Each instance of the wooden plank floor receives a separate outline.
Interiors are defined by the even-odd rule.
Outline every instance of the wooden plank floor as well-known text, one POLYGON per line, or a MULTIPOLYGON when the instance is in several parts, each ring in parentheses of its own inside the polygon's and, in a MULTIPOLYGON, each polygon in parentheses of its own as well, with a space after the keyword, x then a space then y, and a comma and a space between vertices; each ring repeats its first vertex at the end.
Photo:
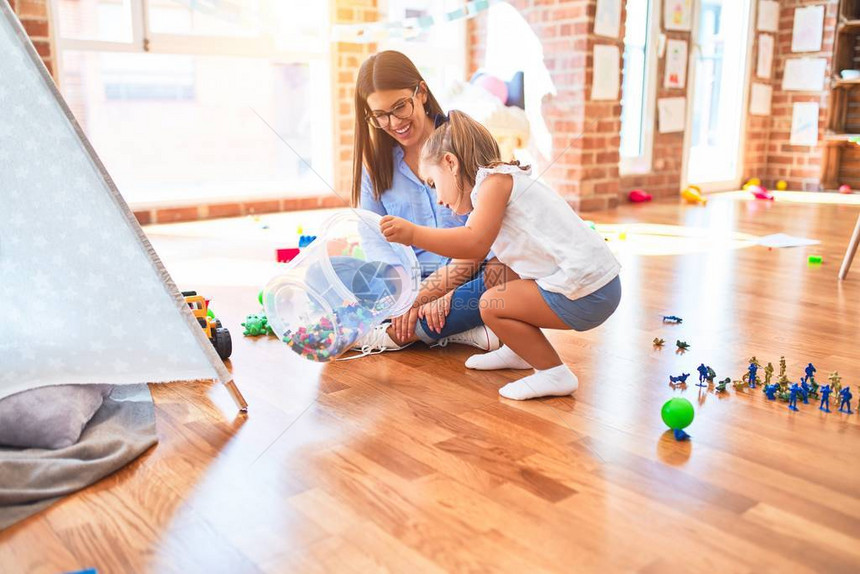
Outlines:
POLYGON ((498 396, 497 388, 521 375, 511 372, 468 372, 462 365, 470 350, 457 346, 431 350, 417 345, 407 351, 324 365, 303 361, 273 339, 243 339, 239 322, 256 309, 256 291, 280 236, 299 221, 312 227, 325 213, 152 227, 147 231, 181 287, 201 290, 233 334, 235 348, 231 367, 252 409, 239 417, 223 388, 211 385, 167 385, 154 388, 160 444, 124 470, 0 534, 0 572, 52 573, 96 566, 100 572, 440 572, 445 571, 858 572, 860 564, 860 415, 824 414, 811 404, 792 414, 783 403, 766 401, 760 392, 671 391, 667 375, 694 371, 700 361, 712 366, 720 377, 740 378, 750 355, 775 363, 784 354, 794 380, 811 360, 822 378, 835 369, 860 397, 860 265, 841 284, 835 277, 860 206, 784 201, 760 204, 731 194, 713 198, 705 208, 665 203, 622 207, 613 213, 592 214, 623 263, 623 302, 607 324, 589 333, 553 333, 551 337, 582 382, 576 397, 512 403, 498 396), (690 442, 676 443, 661 424, 659 406, 675 393, 692 399, 697 409, 690 442), (819 239, 821 246, 780 250, 751 246, 749 238, 777 231, 819 239), (662 313, 682 315, 683 325, 663 325, 662 313), (681 356, 673 350, 676 338, 690 342, 691 350, 681 356), (824 265, 808 266, 810 253, 822 254, 824 265), (656 335, 668 341, 662 352, 650 346, 656 335))

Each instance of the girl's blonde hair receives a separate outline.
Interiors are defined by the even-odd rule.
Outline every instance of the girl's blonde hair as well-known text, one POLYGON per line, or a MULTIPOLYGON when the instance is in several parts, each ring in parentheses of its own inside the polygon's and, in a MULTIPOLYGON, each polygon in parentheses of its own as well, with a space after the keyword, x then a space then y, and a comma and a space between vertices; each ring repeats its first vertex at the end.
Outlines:
POLYGON ((450 153, 458 159, 459 165, 458 183, 462 190, 466 185, 470 188, 474 187, 478 170, 482 167, 493 167, 503 164, 519 166, 519 161, 503 162, 500 158, 500 152, 497 142, 484 126, 463 112, 452 110, 446 120, 435 129, 423 146, 421 156, 422 160, 438 165, 446 153, 450 153))

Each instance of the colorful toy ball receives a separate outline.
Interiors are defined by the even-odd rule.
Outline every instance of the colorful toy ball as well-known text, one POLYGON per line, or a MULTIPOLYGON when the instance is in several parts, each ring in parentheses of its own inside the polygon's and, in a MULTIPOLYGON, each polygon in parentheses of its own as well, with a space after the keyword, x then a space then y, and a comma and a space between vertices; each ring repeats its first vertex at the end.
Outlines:
POLYGON ((635 189, 630 191, 628 197, 629 201, 636 203, 651 201, 653 196, 641 189, 635 189))
POLYGON ((845 194, 849 194, 854 193, 852 189, 849 185, 845 184, 841 184, 838 189, 839 193, 845 194))
POLYGON ((661 416, 663 421, 673 432, 676 440, 681 441, 691 437, 683 429, 689 426, 692 422, 694 418, 694 409, 689 400, 679 397, 675 397, 668 400, 663 406, 661 410, 661 416))
POLYGON ((780 191, 784 191, 787 189, 788 185, 786 181, 784 180, 779 180, 776 184, 776 189, 780 191))

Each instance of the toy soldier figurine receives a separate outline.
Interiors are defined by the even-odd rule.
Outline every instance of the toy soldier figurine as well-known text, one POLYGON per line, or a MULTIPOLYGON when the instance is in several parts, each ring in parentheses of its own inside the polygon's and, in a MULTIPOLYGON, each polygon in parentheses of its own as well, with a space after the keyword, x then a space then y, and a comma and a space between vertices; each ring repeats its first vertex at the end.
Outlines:
POLYGON ((765 386, 770 385, 771 381, 774 370, 772 363, 769 361, 764 369, 765 373, 765 380, 764 382, 765 386))
POLYGON ((832 390, 829 385, 825 385, 820 388, 821 394, 821 398, 820 405, 819 409, 825 412, 830 413, 829 404, 829 397, 832 390))
POLYGON ((839 393, 841 389, 841 377, 838 373, 834 371, 829 375, 828 379, 830 382, 830 386, 833 393, 839 393))
POLYGON ((722 380, 717 384, 715 388, 715 392, 720 393, 724 392, 726 391, 726 387, 731 381, 730 377, 726 377, 726 378, 722 380))
POLYGON ((840 401, 839 412, 843 412, 847 414, 852 414, 850 402, 853 397, 850 391, 850 386, 845 386, 847 387, 841 389, 840 393, 840 401))
POLYGON ((797 399, 797 395, 799 394, 800 389, 799 384, 795 383, 790 386, 790 394, 788 408, 791 410, 796 411, 800 410, 796 406, 797 399))
POLYGON ((780 362, 780 366, 779 377, 778 381, 781 386, 785 385, 789 382, 786 376, 786 364, 785 357, 781 355, 780 362))
POLYGON ((808 383, 810 380, 814 380, 814 373, 817 371, 812 363, 808 363, 808 365, 805 369, 806 379, 808 383))

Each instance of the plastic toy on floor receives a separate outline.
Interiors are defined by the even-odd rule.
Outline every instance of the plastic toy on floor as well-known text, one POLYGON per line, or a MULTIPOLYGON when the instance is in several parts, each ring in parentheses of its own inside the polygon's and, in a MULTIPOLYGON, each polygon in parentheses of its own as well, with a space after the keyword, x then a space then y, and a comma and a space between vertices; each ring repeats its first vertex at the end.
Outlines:
POLYGON ((691 424, 694 418, 694 409, 689 400, 679 397, 675 397, 666 401, 661 410, 661 417, 663 421, 673 432, 674 436, 677 441, 686 440, 691 437, 683 430, 691 424))
POLYGON ((690 203, 695 203, 701 205, 707 205, 707 198, 704 197, 700 188, 694 185, 690 185, 680 192, 683 199, 690 203))
POLYGON ((230 334, 228 330, 222 326, 221 321, 216 318, 214 314, 209 308, 209 301, 197 294, 197 291, 183 291, 182 293, 192 313, 205 332, 207 337, 210 341, 221 359, 224 360, 228 359, 232 353, 232 342, 230 334))
POLYGON ((764 186, 756 185, 754 186, 749 186, 748 190, 756 199, 773 201, 775 199, 773 194, 763 187, 764 186))
POLYGON ((679 324, 683 322, 683 319, 677 316, 671 315, 667 316, 663 316, 663 322, 666 323, 679 324))
POLYGON ((852 393, 850 391, 850 387, 846 386, 840 390, 840 402, 839 411, 848 414, 852 414, 851 406, 850 402, 853 397, 852 393))
POLYGON ((334 215, 325 222, 319 235, 263 289, 262 300, 269 327, 293 351, 306 359, 322 362, 333 360, 354 347, 359 339, 387 318, 400 315, 409 308, 417 295, 421 269, 411 248, 386 241, 379 231, 380 216, 366 210, 349 210, 334 215))
POLYGON ((244 329, 243 335, 253 337, 274 334, 272 329, 268 324, 268 320, 264 313, 259 313, 257 314, 249 314, 241 325, 244 329))
POLYGON ((641 189, 635 189, 629 192, 628 197, 629 201, 634 203, 638 203, 647 202, 652 200, 652 195, 648 193, 641 189))
POLYGON ((831 413, 829 406, 829 398, 832 391, 831 387, 829 385, 825 385, 820 388, 820 393, 821 397, 819 409, 827 413, 831 413))

